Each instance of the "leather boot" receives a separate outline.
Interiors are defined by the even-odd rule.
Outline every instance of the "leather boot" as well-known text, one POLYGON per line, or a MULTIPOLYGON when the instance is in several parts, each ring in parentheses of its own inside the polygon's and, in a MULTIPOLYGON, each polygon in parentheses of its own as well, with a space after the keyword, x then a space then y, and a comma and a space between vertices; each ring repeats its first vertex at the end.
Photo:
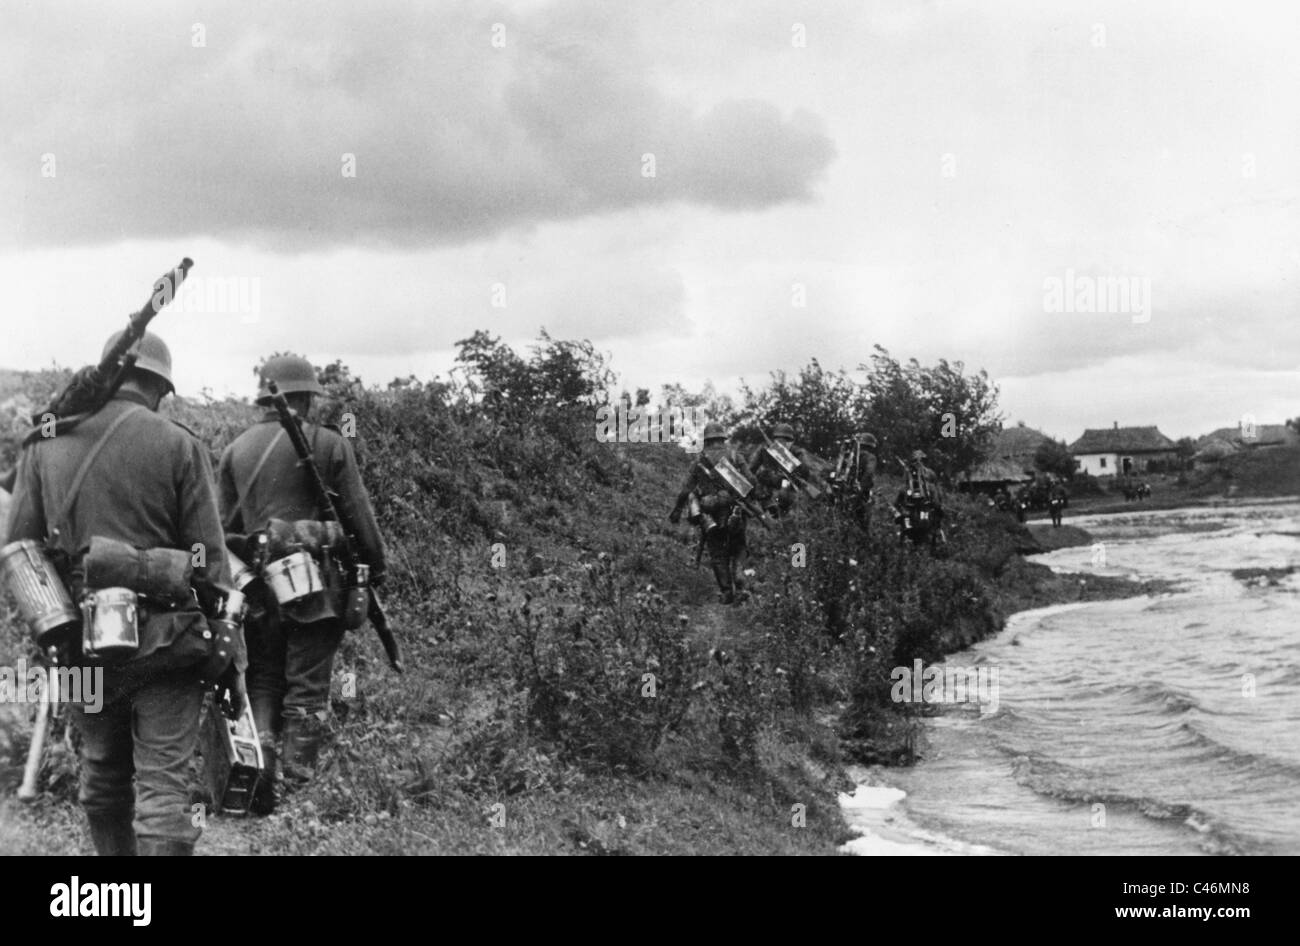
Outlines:
POLYGON ((134 816, 129 812, 124 814, 92 813, 87 813, 91 836, 98 856, 137 856, 137 842, 132 824, 134 816))
POLYGON ((256 815, 265 816, 272 814, 276 804, 275 781, 277 774, 277 747, 271 743, 263 742, 261 747, 263 756, 264 768, 262 775, 254 791, 250 806, 251 812, 256 815))
POLYGON ((153 836, 142 836, 137 839, 139 856, 193 856, 194 843, 172 838, 153 836))
POLYGON ((316 716, 285 716, 283 732, 281 764, 286 786, 300 787, 312 779, 315 767, 326 732, 325 724, 316 716))
POLYGON ((712 570, 720 592, 722 603, 731 604, 734 599, 734 589, 732 585, 730 569, 726 561, 713 561, 712 570))

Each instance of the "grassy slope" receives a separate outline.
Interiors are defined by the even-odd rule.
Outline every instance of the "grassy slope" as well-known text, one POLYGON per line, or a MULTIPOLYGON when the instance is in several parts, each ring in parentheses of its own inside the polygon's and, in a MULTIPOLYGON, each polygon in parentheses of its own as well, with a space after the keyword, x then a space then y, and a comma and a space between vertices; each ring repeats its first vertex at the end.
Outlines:
MULTIPOLYGON (((685 616, 698 647, 730 650, 755 638, 755 605, 720 608, 706 569, 693 567, 694 539, 688 528, 671 526, 665 518, 689 459, 671 445, 606 446, 620 475, 617 482, 586 482, 571 503, 532 495, 525 481, 504 482, 471 451, 445 459, 460 475, 489 484, 476 489, 476 515, 486 515, 496 532, 458 543, 442 540, 432 522, 412 535, 393 524, 395 565, 390 604, 407 652, 408 674, 400 680, 388 672, 371 633, 350 636, 340 659, 338 687, 346 673, 356 674, 356 697, 336 696, 336 744, 323 758, 322 778, 270 820, 216 819, 200 849, 209 853, 831 853, 847 835, 835 804, 835 792, 848 786, 838 764, 843 752, 833 724, 834 705, 795 726, 762 732, 755 765, 739 766, 720 752, 704 724, 667 740, 652 770, 638 775, 548 769, 544 761, 455 754, 495 713, 492 702, 465 677, 461 654, 482 636, 509 633, 500 609, 519 600, 520 590, 563 574, 600 552, 615 556, 624 572, 656 588, 685 616), (439 588, 454 584, 454 592, 432 602, 411 591, 419 571, 436 572, 439 588), (513 766, 531 788, 523 790, 498 775, 513 766), (806 805, 806 827, 791 826, 792 805, 806 805), (502 542, 506 567, 494 568, 492 540, 502 542), (450 625, 449 614, 471 615, 462 631, 450 625), (493 814, 505 816, 505 827, 493 827, 493 814)), ((10 767, 0 766, 0 852, 89 852, 79 813, 68 803, 68 784, 25 811, 9 800, 26 741, 10 720, 10 767)), ((1000 614, 1078 596, 1075 583, 1004 551, 990 567, 998 573, 993 596, 1000 614)), ((788 546, 801 538, 798 521, 770 535, 752 529, 758 596, 765 599, 789 567, 788 546)), ((201 417, 205 435, 217 445, 243 425, 250 412, 240 405, 222 405, 201 417)), ((890 742, 907 734, 883 722, 875 747, 856 746, 857 757, 899 757, 890 742)), ((1013 525, 990 519, 978 529, 1005 528, 1009 539, 988 544, 1030 552, 1039 546, 1013 525)), ((954 651, 987 632, 976 626, 955 626, 948 631, 941 648, 954 651)), ((12 629, 0 648, 7 664, 22 648, 12 629)), ((1139 591, 1127 583, 1108 588, 1090 583, 1088 596, 1139 591)))
MULTIPOLYGON (((400 598, 391 603, 411 668, 400 681, 386 670, 379 647, 368 630, 349 639, 338 674, 357 673, 357 700, 337 700, 334 709, 347 711, 336 747, 325 754, 324 770, 344 783, 315 786, 270 820, 238 822, 218 818, 200 849, 209 853, 623 853, 830 853, 848 837, 834 802, 834 791, 846 786, 836 768, 813 763, 805 749, 774 742, 764 747, 763 773, 734 771, 708 744, 668 745, 660 770, 643 779, 575 775, 547 791, 497 795, 456 791, 409 792, 413 773, 434 769, 449 743, 463 736, 458 720, 445 718, 459 698, 438 651, 447 644, 420 630, 415 613, 400 598), (349 811, 336 798, 372 743, 390 743, 388 795, 400 795, 387 811, 349 811), (806 828, 791 827, 792 804, 807 806, 806 828), (496 803, 505 804, 505 828, 490 824, 496 803)), ((491 546, 485 539, 457 551, 457 582, 468 599, 504 596, 531 571, 555 572, 598 550, 614 554, 671 595, 690 618, 703 644, 726 647, 747 632, 747 612, 713 605, 715 593, 705 568, 693 568, 694 544, 689 530, 668 524, 666 516, 689 459, 671 445, 609 446, 624 457, 631 488, 596 487, 586 502, 566 508, 554 503, 501 503, 507 568, 493 570, 491 546)), ((9 770, 0 765, 0 853, 89 852, 79 817, 67 802, 46 797, 33 809, 21 810, 10 796, 26 739, 18 738, 9 770)), ((809 736, 809 743, 834 743, 829 730, 809 736)))

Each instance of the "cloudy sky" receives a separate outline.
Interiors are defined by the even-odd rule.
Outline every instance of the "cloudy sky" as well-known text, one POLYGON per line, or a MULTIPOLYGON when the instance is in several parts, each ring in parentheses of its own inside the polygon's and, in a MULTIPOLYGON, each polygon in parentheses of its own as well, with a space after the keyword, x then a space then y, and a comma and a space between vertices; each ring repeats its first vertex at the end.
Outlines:
POLYGON ((1265 423, 1300 414, 1300 5, 1293 2, 751 2, 289 3, 0 3, 0 368, 84 363, 181 255, 196 259, 189 294, 154 325, 174 349, 180 391, 248 392, 259 356, 289 347, 321 360, 342 358, 369 382, 447 372, 458 340, 483 327, 522 347, 539 332, 594 340, 630 388, 711 379, 725 389, 810 360, 853 370, 880 343, 901 357, 961 360, 998 380, 1005 414, 1071 440, 1087 426, 1157 423, 1170 436, 1201 433, 1251 414, 1265 423), (1050 312, 1047 287, 1121 278, 1150 288, 1150 309, 1050 312))

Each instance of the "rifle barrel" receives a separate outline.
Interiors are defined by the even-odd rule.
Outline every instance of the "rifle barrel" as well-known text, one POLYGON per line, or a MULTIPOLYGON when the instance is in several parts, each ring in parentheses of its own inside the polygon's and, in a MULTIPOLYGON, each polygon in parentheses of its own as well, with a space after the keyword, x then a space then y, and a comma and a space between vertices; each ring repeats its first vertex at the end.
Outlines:
MULTIPOLYGON (((299 419, 293 412, 276 382, 268 381, 268 391, 279 418, 303 467, 307 470, 321 515, 328 521, 338 522, 343 527, 349 564, 354 566, 358 558, 352 524, 344 519, 335 503, 314 459, 299 419)), ((399 647, 389 625, 386 612, 373 586, 367 586, 368 600, 367 615, 384 649, 391 667, 397 673, 403 673, 399 647)))

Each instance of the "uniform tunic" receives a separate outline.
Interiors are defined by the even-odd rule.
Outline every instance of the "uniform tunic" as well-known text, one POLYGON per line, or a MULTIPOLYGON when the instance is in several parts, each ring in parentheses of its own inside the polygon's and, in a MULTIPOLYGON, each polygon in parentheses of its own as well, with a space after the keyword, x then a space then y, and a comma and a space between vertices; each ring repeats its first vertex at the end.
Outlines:
MULTIPOLYGON (((163 547, 195 552, 196 579, 228 583, 224 541, 207 451, 187 430, 148 409, 143 396, 122 391, 103 408, 63 434, 33 443, 23 454, 4 541, 50 539, 49 547, 70 557, 75 585, 76 563, 94 535, 116 539, 142 549, 163 547), (55 522, 83 459, 112 424, 129 411, 88 470, 64 523, 55 522)), ((202 617, 192 609, 141 627, 141 649, 136 661, 104 667, 105 704, 97 713, 84 704, 72 706, 72 718, 82 733, 80 801, 88 814, 132 821, 137 837, 169 839, 192 845, 199 833, 189 810, 188 767, 195 750, 203 692, 194 668, 168 668, 168 650, 180 634, 201 631, 202 617)))

